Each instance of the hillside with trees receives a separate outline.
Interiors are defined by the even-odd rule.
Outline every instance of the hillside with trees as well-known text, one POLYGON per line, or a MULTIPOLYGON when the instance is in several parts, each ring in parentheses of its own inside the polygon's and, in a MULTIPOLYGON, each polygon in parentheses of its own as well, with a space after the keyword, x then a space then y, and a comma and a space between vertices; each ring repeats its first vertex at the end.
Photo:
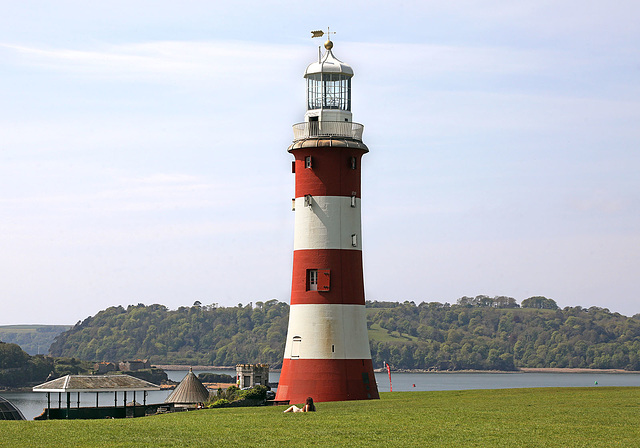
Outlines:
POLYGON ((181 307, 176 310, 170 310, 162 305, 111 307, 77 324, 70 330, 58 336, 49 349, 52 356, 72 356, 82 359, 96 361, 109 361, 126 359, 149 358, 156 364, 182 364, 231 366, 238 363, 255 362, 264 362, 276 365, 281 363, 288 320, 288 305, 274 299, 244 306, 220 307, 213 305, 202 306, 198 301, 192 307, 181 307))
MULTIPOLYGON (((628 317, 597 307, 568 307, 560 310, 554 300, 543 297, 532 297, 519 304, 511 297, 461 297, 456 304, 425 302, 367 302, 367 321, 374 367, 381 367, 384 361, 399 369, 452 370, 474 369, 481 370, 512 370, 522 367, 610 368, 640 371, 640 315, 628 317)), ((56 338, 50 349, 52 355, 95 361, 143 358, 150 358, 155 364, 179 364, 233 366, 238 363, 257 362, 271 364, 274 369, 281 365, 288 320, 288 305, 274 300, 233 307, 204 306, 197 302, 192 306, 170 310, 163 305, 112 307, 84 320, 56 338)))
POLYGON ((56 358, 40 355, 31 356, 23 350, 17 344, 0 342, 0 388, 10 388, 32 386, 45 381, 50 374, 55 378, 69 374, 74 374, 87 373, 92 365, 86 362, 68 358, 56 358))
POLYGON ((29 355, 43 354, 47 354, 50 346, 57 335, 70 329, 71 325, 6 325, 0 327, 0 341, 17 344, 29 355))
POLYGON ((640 370, 640 315, 629 318, 602 308, 567 307, 561 310, 551 299, 533 298, 522 301, 522 308, 513 302, 501 303, 505 298, 490 299, 484 295, 476 298, 461 298, 456 306, 436 302, 415 304, 411 302, 396 304, 391 308, 373 308, 369 310, 370 331, 378 327, 395 336, 395 340, 371 341, 373 362, 387 361, 396 367, 409 369, 461 370, 465 369, 492 370, 512 370, 519 367, 590 368, 640 370), (398 342, 400 337, 405 338, 405 342, 398 342))

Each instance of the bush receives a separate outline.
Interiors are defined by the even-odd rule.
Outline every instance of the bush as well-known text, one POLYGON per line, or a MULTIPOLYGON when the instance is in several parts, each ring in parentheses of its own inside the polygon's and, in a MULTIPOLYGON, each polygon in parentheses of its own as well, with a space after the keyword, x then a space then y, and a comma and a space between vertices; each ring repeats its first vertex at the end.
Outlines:
POLYGON ((215 401, 215 402, 209 405, 208 404, 208 408, 216 408, 225 407, 230 405, 230 401, 226 399, 222 398, 215 401))
POLYGON ((267 388, 264 386, 254 386, 250 389, 243 390, 237 395, 241 398, 247 400, 267 400, 267 388))
POLYGON ((238 395, 240 399, 255 400, 266 400, 267 387, 261 385, 257 385, 249 389, 240 391, 238 395))

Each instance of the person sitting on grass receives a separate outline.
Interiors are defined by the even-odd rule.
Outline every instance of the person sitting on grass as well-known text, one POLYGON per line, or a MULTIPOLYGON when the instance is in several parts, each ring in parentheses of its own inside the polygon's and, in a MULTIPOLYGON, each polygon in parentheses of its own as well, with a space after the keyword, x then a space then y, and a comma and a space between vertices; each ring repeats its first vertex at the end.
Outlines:
POLYGON ((316 410, 315 406, 311 397, 306 398, 306 404, 301 408, 296 407, 298 406, 293 405, 284 411, 285 413, 290 412, 315 412, 316 410))

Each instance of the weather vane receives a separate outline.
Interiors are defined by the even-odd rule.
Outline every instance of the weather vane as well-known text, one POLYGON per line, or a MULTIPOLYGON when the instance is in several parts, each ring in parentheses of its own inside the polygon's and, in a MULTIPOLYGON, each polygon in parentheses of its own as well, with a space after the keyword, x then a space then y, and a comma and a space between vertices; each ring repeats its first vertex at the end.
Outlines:
MULTIPOLYGON (((317 30, 315 31, 311 31, 312 35, 311 38, 322 37, 325 33, 321 30, 317 30)), ((332 34, 336 34, 336 32, 332 32, 330 31, 330 27, 328 27, 326 35, 327 34, 329 41, 330 39, 330 35, 332 34)))

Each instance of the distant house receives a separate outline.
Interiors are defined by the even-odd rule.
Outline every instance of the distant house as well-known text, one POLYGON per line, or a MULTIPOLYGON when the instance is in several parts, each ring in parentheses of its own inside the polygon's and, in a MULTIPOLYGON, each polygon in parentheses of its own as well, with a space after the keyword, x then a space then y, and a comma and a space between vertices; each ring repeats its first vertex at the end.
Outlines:
POLYGON ((142 360, 138 359, 134 360, 124 361, 120 362, 118 366, 120 371, 135 371, 145 369, 151 369, 151 364, 148 359, 142 360))
POLYGON ((112 362, 99 362, 94 364, 94 373, 97 374, 105 374, 109 372, 117 371, 119 366, 112 362))

